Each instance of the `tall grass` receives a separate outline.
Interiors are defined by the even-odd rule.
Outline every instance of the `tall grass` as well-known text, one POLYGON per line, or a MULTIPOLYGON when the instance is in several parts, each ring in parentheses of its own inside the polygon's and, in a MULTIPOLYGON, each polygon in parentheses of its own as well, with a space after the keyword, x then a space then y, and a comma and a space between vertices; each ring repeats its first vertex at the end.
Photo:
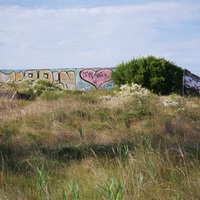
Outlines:
POLYGON ((137 199, 200 199, 200 126, 200 100, 196 98, 185 98, 175 95, 164 97, 154 95, 138 87, 129 88, 127 86, 116 92, 110 91, 72 92, 55 91, 51 92, 46 91, 33 101, 12 100, 0 99, 0 176, 0 199, 21 199, 25 200, 48 199, 78 199, 82 200, 105 199, 124 199, 128 200, 137 199))

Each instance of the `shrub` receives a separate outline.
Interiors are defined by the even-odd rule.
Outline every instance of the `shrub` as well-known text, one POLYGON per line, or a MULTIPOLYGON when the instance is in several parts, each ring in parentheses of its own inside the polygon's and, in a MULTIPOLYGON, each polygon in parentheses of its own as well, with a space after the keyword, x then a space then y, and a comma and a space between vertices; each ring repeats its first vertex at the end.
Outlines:
POLYGON ((120 86, 119 90, 115 91, 113 91, 113 96, 109 95, 105 96, 101 96, 100 99, 102 101, 110 107, 124 107, 124 105, 127 109, 127 104, 132 104, 134 100, 138 105, 136 106, 140 106, 142 98, 143 99, 149 99, 152 93, 148 90, 144 88, 137 84, 133 84, 133 83, 129 85, 128 84, 120 86))
POLYGON ((112 72, 111 77, 111 78, 115 84, 119 86, 127 84, 135 83, 140 85, 143 87, 147 88, 153 92, 157 94, 167 95, 173 93, 181 93, 182 87, 182 85, 183 69, 177 66, 173 63, 164 59, 165 58, 157 58, 153 56, 149 56, 146 58, 142 57, 137 59, 134 58, 126 63, 122 62, 122 63, 116 66, 116 70, 112 72))
POLYGON ((44 92, 57 91, 61 91, 61 89, 53 84, 50 83, 50 82, 43 80, 37 79, 39 80, 34 81, 33 84, 29 85, 28 92, 28 93, 32 93, 30 94, 34 93, 34 95, 39 96, 44 92))
POLYGON ((31 82, 27 80, 20 81, 16 82, 9 81, 0 88, 3 90, 5 90, 17 91, 16 99, 20 99, 33 100, 44 93, 43 98, 47 100, 54 100, 58 99, 59 95, 61 95, 61 93, 59 92, 63 91, 61 88, 45 80, 38 79, 35 81, 31 82), (52 92, 52 94, 49 93, 52 92))

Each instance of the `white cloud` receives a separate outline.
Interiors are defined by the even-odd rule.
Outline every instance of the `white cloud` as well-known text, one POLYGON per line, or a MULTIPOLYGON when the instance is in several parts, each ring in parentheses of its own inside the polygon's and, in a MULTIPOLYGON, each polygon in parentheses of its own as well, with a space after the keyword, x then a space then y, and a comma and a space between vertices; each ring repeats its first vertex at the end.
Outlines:
MULTIPOLYGON (((152 55, 163 57, 170 60, 183 67, 187 64, 189 70, 199 73, 199 67, 200 63, 197 55, 200 50, 199 42, 200 38, 199 34, 193 35, 194 26, 190 23, 200 21, 200 4, 194 4, 173 2, 161 3, 156 2, 129 6, 114 6, 87 8, 73 8, 47 9, 43 8, 37 9, 32 9, 17 7, 0 7, 0 51, 1 57, 0 64, 0 68, 10 67, 11 68, 25 68, 78 67, 114 67, 122 61, 130 60, 133 57, 152 55), (181 38, 182 33, 184 34, 181 38)), ((195 31, 200 30, 196 27, 195 31)))

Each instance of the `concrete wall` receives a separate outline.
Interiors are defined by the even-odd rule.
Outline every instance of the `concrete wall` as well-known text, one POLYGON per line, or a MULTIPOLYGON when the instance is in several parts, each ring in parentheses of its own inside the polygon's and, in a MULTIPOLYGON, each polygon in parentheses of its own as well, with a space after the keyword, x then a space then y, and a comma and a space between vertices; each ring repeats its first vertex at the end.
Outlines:
POLYGON ((26 80, 33 81, 39 79, 47 80, 51 83, 53 83, 63 88, 63 89, 78 90, 84 90, 99 89, 104 88, 109 89, 114 87, 114 85, 110 79, 111 74, 113 69, 105 68, 94 68, 90 69, 86 68, 62 68, 58 69, 41 69, 19 70, 0 70, 0 86, 4 84, 5 82, 10 81, 16 82, 19 81, 26 80))

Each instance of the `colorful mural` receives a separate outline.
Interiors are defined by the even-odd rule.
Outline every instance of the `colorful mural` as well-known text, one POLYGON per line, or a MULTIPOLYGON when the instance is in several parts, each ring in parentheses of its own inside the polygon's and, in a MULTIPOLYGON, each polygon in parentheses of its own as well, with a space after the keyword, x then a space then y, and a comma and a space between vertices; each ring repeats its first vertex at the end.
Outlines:
POLYGON ((99 88, 99 86, 106 82, 110 81, 111 72, 113 72, 109 69, 103 69, 95 71, 91 69, 85 69, 80 72, 80 77, 85 81, 93 85, 94 85, 95 88, 99 88))
POLYGON ((194 94, 200 95, 200 77, 196 76, 198 75, 193 74, 188 70, 185 69, 184 78, 183 76, 184 92, 185 94, 189 94, 194 93, 192 94, 196 93, 194 94))
MULTIPOLYGON (((114 83, 111 80, 111 74, 114 68, 94 68, 90 69, 86 68, 62 68, 58 69, 40 69, 18 70, 7 70, 9 69, 0 70, 0 86, 9 81, 13 82, 17 82, 25 80, 32 81, 39 79, 46 80, 64 89, 73 90, 84 90, 101 89, 103 88, 110 89, 114 87, 114 83)), ((191 94, 195 94, 200 95, 200 77, 191 73, 191 72, 185 69, 185 73, 183 77, 183 85, 184 91, 183 91, 185 95, 191 94)))
POLYGON ((114 85, 111 80, 110 78, 112 71, 111 69, 82 69, 74 68, 66 69, 62 68, 64 69, 43 69, 35 70, 37 69, 27 70, 0 70, 0 86, 9 81, 15 82, 25 80, 31 81, 31 82, 36 80, 39 79, 46 80, 64 89, 75 90, 75 89, 80 90, 87 90, 105 88, 109 89, 113 87, 114 85))

